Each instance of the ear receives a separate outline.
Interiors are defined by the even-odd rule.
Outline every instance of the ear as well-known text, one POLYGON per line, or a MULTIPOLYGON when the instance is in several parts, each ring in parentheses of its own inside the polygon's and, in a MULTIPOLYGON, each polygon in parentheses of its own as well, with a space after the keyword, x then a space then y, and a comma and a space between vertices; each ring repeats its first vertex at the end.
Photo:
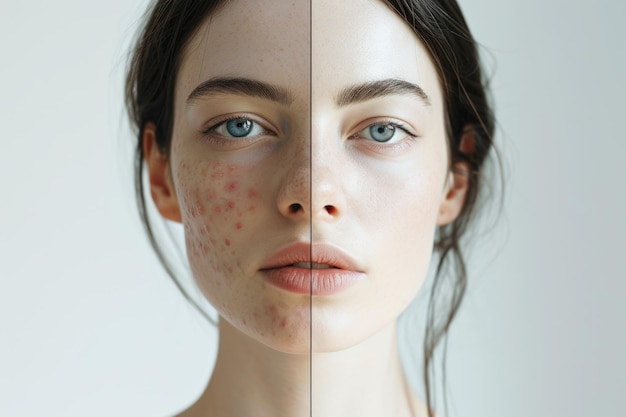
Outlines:
MULTIPOLYGON (((436 225, 441 226, 446 225, 454 221, 462 211, 465 201, 469 185, 470 165, 466 162, 456 162, 453 166, 452 172, 449 173, 444 189, 439 212, 436 225)), ((475 148, 475 134, 471 125, 464 128, 459 148, 460 152, 467 155, 473 155, 475 148)))
POLYGON ((156 141, 156 127, 151 121, 144 127, 142 140, 143 152, 148 172, 151 195, 156 207, 161 215, 166 219, 177 222, 182 222, 178 201, 173 183, 170 164, 167 155, 161 152, 156 141))

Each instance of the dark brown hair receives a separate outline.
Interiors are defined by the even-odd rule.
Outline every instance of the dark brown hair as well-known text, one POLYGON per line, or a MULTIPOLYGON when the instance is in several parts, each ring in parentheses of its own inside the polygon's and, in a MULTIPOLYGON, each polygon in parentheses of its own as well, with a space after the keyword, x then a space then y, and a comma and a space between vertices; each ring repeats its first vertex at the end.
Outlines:
MULTIPOLYGON (((466 267, 459 243, 476 213, 475 209, 483 184, 483 165, 492 147, 495 121, 488 95, 487 81, 481 68, 477 45, 455 0, 382 0, 409 25, 428 50, 437 70, 444 96, 446 121, 451 170, 456 162, 465 162, 470 166, 468 191, 463 209, 455 221, 438 229, 434 247, 439 254, 439 260, 429 300, 426 332, 424 343, 424 379, 429 416, 432 416, 431 381, 430 373, 435 348, 447 333, 464 297, 467 283, 466 267), (436 320, 444 275, 453 278, 452 291, 442 320, 436 320), (469 129, 474 140, 470 150, 461 152, 461 138, 469 129), (454 273, 445 275, 446 267, 453 267, 454 273)), ((164 155, 168 156, 171 140, 174 108, 173 95, 182 53, 189 40, 202 23, 228 1, 190 0, 158 0, 149 11, 137 42, 132 52, 126 83, 125 98, 130 119, 136 129, 135 184, 140 216, 151 244, 167 272, 182 293, 209 321, 213 322, 182 287, 168 258, 156 238, 148 215, 143 180, 144 157, 142 143, 143 131, 149 121, 155 124, 157 144, 164 155)), ((443 358, 445 382, 445 350, 443 358)))

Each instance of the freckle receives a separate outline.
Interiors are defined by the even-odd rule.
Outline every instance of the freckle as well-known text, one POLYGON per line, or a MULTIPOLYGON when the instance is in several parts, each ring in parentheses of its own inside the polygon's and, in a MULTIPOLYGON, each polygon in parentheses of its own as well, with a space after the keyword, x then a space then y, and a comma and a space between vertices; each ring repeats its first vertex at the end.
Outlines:
POLYGON ((243 324, 246 325, 247 325, 247 322, 244 318, 243 320, 243 324))
POLYGON ((224 187, 225 191, 232 192, 238 189, 239 185, 238 182, 234 181, 232 182, 231 182, 224 187))
POLYGON ((241 230, 243 226, 241 222, 237 222, 239 223, 236 223, 236 228, 237 230, 241 230))
POLYGON ((276 336, 276 333, 273 329, 272 332, 272 336, 276 336))
POLYGON ((225 239, 224 242, 226 246, 230 246, 230 241, 229 239, 225 239))
POLYGON ((227 270, 229 274, 232 274, 233 270, 232 267, 228 266, 230 267, 227 267, 227 270))

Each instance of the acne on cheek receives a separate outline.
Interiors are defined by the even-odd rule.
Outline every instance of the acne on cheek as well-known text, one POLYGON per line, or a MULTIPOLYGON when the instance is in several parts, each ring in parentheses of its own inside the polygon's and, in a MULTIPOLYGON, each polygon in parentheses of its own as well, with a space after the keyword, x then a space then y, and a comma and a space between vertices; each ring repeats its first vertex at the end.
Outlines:
POLYGON ((190 164, 183 161, 178 166, 178 178, 179 192, 190 254, 196 257, 201 257, 210 263, 211 268, 216 272, 232 274, 235 264, 238 269, 241 264, 235 259, 235 251, 231 249, 237 239, 237 233, 245 229, 245 215, 256 211, 256 201, 259 195, 258 190, 245 184, 238 166, 233 164, 225 164, 219 161, 210 165, 205 165, 194 170, 190 169, 190 164))

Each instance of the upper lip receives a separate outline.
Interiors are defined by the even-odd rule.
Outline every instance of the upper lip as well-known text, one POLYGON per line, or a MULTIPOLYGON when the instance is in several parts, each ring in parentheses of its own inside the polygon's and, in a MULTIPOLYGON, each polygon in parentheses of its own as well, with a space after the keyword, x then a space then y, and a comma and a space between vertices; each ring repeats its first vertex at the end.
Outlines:
POLYGON ((355 260, 339 248, 326 243, 310 244, 306 242, 296 242, 281 248, 265 260, 262 265, 261 270, 277 268, 288 266, 297 263, 308 263, 325 264, 342 269, 356 271, 361 271, 355 260))

